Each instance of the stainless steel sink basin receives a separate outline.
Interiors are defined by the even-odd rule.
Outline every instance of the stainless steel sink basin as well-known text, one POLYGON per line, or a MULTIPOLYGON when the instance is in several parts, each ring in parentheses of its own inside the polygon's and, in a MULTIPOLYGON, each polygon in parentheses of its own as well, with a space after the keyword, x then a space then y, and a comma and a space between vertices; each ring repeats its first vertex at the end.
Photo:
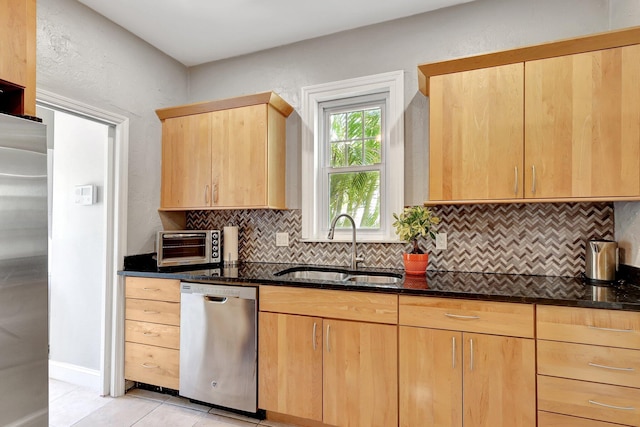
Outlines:
POLYGON ((295 267, 283 270, 276 273, 274 275, 289 279, 298 279, 309 280, 360 283, 387 284, 398 283, 402 281, 402 275, 394 273, 354 271, 333 268, 313 267, 295 267))
POLYGON ((402 281, 402 277, 398 275, 367 275, 369 274, 362 275, 358 274, 356 275, 351 275, 346 278, 347 281, 352 282, 362 282, 380 284, 389 284, 398 283, 402 281))
POLYGON ((334 271, 326 271, 309 270, 305 271, 294 271, 282 274, 281 276, 284 276, 289 278, 304 279, 324 281, 343 281, 348 278, 348 274, 346 273, 334 271))

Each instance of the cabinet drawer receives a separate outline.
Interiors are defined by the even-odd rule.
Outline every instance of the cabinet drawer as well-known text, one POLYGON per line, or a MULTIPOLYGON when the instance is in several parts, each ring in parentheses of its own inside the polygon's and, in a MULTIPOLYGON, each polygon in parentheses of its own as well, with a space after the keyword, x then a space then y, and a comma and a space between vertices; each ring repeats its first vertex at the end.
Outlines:
POLYGON ((621 425, 575 417, 570 416, 539 411, 538 414, 538 427, 619 427, 621 425))
POLYGON ((125 296, 129 298, 147 299, 152 300, 176 302, 180 302, 180 280, 161 279, 138 277, 126 277, 125 296))
POLYGON ((171 302, 146 300, 129 298, 125 298, 125 318, 129 320, 136 320, 146 322, 165 324, 179 326, 180 322, 180 304, 171 302))
POLYGON ((398 316, 397 296, 395 295, 367 292, 356 292, 333 290, 324 290, 275 286, 260 286, 260 311, 265 311, 349 320, 363 321, 377 323, 397 324, 398 316))
POLYGON ((180 339, 180 328, 176 326, 127 320, 125 322, 125 341, 170 348, 179 349, 180 339))
POLYGON ((640 387, 640 351, 619 348, 539 340, 537 349, 538 363, 538 373, 552 376, 633 387, 640 387))
POLYGON ((537 310, 537 338, 542 339, 589 344, 636 349, 640 349, 640 313, 614 310, 548 306, 538 305, 537 310))
POLYGON ((640 390, 633 388, 595 383, 538 375, 538 410, 567 414, 592 419, 635 426, 640 426, 640 390))
POLYGON ((177 390, 179 387, 179 351, 174 349, 169 349, 141 344, 125 342, 125 378, 129 380, 136 381, 169 388, 177 390))
POLYGON ((524 304, 476 301, 440 298, 407 296, 399 296, 399 321, 401 325, 413 326, 510 336, 530 338, 534 337, 534 305, 524 304))

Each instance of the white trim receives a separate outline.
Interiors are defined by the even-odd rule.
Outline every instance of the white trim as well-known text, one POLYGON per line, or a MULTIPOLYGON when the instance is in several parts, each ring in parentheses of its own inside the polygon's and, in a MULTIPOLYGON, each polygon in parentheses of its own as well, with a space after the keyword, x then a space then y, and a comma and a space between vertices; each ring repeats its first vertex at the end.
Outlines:
POLYGON ((106 395, 103 390, 100 371, 72 364, 49 360, 49 377, 53 379, 62 381, 97 391, 102 395, 106 395))
MULTIPOLYGON (((404 71, 397 71, 304 87, 302 89, 301 115, 302 123, 301 135, 302 185, 301 205, 302 209, 302 241, 325 241, 324 236, 320 235, 318 214, 316 206, 317 195, 317 166, 315 160, 320 155, 318 135, 320 135, 318 116, 321 103, 333 100, 389 91, 387 118, 390 149, 386 154, 386 161, 390 166, 385 177, 385 187, 387 191, 387 201, 389 208, 384 214, 390 217, 384 219, 387 223, 387 235, 374 237, 359 232, 360 241, 397 241, 397 237, 390 226, 391 221, 390 212, 400 212, 404 204, 404 71)), ((350 240, 351 231, 342 236, 336 232, 336 241, 350 240)))
POLYGON ((129 118, 41 89, 36 89, 36 99, 38 104, 88 117, 115 126, 115 132, 109 135, 109 159, 114 160, 107 166, 106 205, 113 207, 106 212, 107 223, 106 240, 105 276, 102 292, 104 299, 102 310, 101 338, 102 342, 98 389, 105 395, 119 396, 124 394, 123 358, 124 354, 124 323, 119 319, 124 317, 123 306, 117 302, 123 298, 122 289, 119 285, 118 270, 122 269, 124 256, 126 252, 127 231, 128 166, 129 118))

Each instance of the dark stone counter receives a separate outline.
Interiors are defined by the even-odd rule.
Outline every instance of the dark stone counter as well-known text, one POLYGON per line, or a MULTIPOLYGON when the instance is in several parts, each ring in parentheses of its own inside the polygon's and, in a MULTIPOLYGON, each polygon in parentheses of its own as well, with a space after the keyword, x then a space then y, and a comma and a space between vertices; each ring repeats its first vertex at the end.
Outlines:
MULTIPOLYGON (((256 285, 260 284, 292 286, 325 289, 377 292, 510 302, 528 303, 640 311, 640 286, 620 281, 608 286, 596 286, 584 283, 582 279, 571 277, 536 276, 442 271, 428 271, 426 276, 414 276, 404 275, 404 271, 396 269, 364 268, 360 272, 394 273, 403 276, 399 283, 380 283, 325 281, 306 279, 293 279, 275 275, 277 272, 294 267, 314 267, 295 264, 265 263, 241 263, 237 268, 228 268, 216 265, 196 268, 186 267, 158 270, 153 262, 148 261, 149 254, 125 258, 125 270, 118 273, 123 276, 134 276, 163 278, 202 282, 256 285)), ((348 269, 336 265, 334 268, 348 269)))

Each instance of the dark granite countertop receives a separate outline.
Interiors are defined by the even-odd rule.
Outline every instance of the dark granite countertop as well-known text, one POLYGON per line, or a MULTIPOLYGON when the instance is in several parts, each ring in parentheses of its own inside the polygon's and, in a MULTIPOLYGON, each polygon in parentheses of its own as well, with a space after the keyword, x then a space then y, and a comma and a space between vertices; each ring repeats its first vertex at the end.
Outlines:
MULTIPOLYGON (((238 267, 230 268, 214 265, 196 269, 187 267, 158 270, 152 262, 145 261, 144 255, 125 259, 125 270, 118 273, 125 276, 153 277, 205 282, 254 285, 263 284, 357 291, 382 292, 409 295, 421 295, 509 302, 530 303, 640 311, 640 285, 620 282, 607 286, 597 286, 586 284, 579 278, 568 277, 512 275, 507 274, 475 273, 443 271, 428 271, 426 276, 414 276, 404 275, 404 271, 396 269, 362 268, 365 272, 401 274, 402 278, 398 283, 381 283, 324 281, 276 276, 276 272, 295 267, 310 268, 319 267, 294 264, 270 263, 241 263, 238 267)), ((333 268, 346 269, 346 267, 334 266, 333 268)))

